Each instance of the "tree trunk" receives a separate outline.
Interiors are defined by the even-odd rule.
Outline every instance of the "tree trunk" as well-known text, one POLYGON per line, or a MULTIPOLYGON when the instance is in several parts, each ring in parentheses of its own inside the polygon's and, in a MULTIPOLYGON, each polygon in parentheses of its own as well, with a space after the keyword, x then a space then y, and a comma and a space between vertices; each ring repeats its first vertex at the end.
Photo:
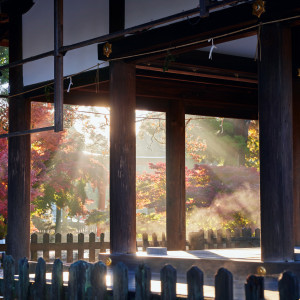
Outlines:
POLYGON ((56 208, 56 219, 55 230, 55 234, 57 233, 61 233, 62 221, 61 222, 62 216, 62 212, 61 208, 57 207, 56 208))

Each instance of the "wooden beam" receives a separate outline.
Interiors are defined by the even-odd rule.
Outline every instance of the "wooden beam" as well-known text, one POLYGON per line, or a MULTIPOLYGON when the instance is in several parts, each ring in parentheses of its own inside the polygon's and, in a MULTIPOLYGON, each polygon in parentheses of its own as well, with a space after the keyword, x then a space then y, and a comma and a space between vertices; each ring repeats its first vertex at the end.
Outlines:
POLYGON ((300 246, 300 134, 299 136, 300 128, 300 122, 299 118, 300 112, 300 27, 293 29, 293 173, 294 195, 294 226, 295 242, 295 246, 300 246))
MULTIPOLYGON (((188 47, 170 50, 172 54, 187 52, 193 49, 199 48, 207 46, 207 42, 191 45, 192 42, 205 41, 213 37, 227 34, 235 31, 239 31, 250 26, 257 25, 259 21, 262 22, 297 15, 300 11, 299 5, 291 1, 283 6, 276 6, 269 5, 266 13, 262 15, 260 20, 256 17, 252 15, 252 5, 249 3, 239 5, 229 8, 211 13, 208 18, 204 18, 199 21, 197 17, 192 19, 174 23, 169 25, 130 36, 112 42, 112 53, 108 59, 113 59, 121 57, 127 57, 143 53, 164 49, 189 43, 188 47)), ((235 35, 228 36, 215 40, 219 43, 256 34, 257 28, 252 28, 243 32, 239 32, 235 35)), ((150 54, 139 56, 135 58, 131 57, 130 60, 136 61, 146 61, 150 58, 164 57, 168 54, 166 50, 159 53, 150 54)), ((102 53, 103 44, 98 44, 98 57, 101 61, 107 59, 102 53)))
MULTIPOLYGON (((7 248, 7 254, 12 255, 16 261, 24 257, 29 257, 30 253, 30 156, 31 152, 30 135, 22 136, 9 138, 8 157, 8 225, 7 248)), ((21 131, 30 129, 30 124, 31 110, 30 101, 26 99, 21 95, 9 99, 9 132, 21 131)), ((22 58, 22 15, 14 13, 10 15, 10 39, 9 56, 12 61, 17 60, 22 58)), ((9 76, 10 94, 17 94, 23 91, 23 83, 22 66, 11 68, 9 76)))
POLYGON ((63 54, 59 50, 63 45, 63 0, 55 0, 54 3, 54 106, 54 110, 55 114, 54 119, 55 132, 63 131, 63 101, 64 89, 63 66, 63 54))
MULTIPOLYGON (((213 82, 207 82, 189 77, 175 76, 166 73, 152 74, 147 73, 137 70, 137 78, 136 105, 137 109, 143 109, 157 111, 166 111, 168 106, 168 101, 176 102, 183 100, 187 113, 213 116, 250 119, 258 119, 257 87, 254 85, 246 86, 235 83, 213 82)), ((89 79, 85 81, 85 78, 73 80, 75 87, 68 94, 65 90, 64 97, 64 104, 95 106, 109 106, 109 81, 100 82, 99 89, 99 93, 97 93, 94 84, 86 84, 95 78, 93 74, 85 74, 89 79), (80 87, 81 83, 87 85, 80 87)), ((53 94, 45 95, 38 90, 30 93, 29 95, 32 101, 45 102, 53 102, 53 94)), ((36 86, 32 86, 27 89, 36 88, 36 86)), ((67 89, 67 84, 64 88, 67 89)))
POLYGON ((136 253, 136 146, 135 123, 135 115, 136 103, 135 94, 136 90, 135 79, 135 66, 127 64, 123 62, 116 62, 111 64, 110 87, 110 231, 111 253, 136 253))
POLYGON ((124 29, 125 19, 125 0, 109 0, 109 32, 111 33, 119 31, 124 29))
POLYGON ((185 113, 183 101, 178 101, 175 103, 170 103, 169 108, 166 114, 166 206, 167 240, 167 246, 168 250, 186 250, 186 225, 185 190, 185 113))
POLYGON ((261 249, 263 261, 292 261, 294 257, 293 212, 293 155, 292 132, 292 73, 291 30, 283 25, 284 24, 278 24, 264 25, 261 30, 261 61, 259 65, 259 110, 260 144, 260 161, 261 169, 260 173, 261 205, 261 249))

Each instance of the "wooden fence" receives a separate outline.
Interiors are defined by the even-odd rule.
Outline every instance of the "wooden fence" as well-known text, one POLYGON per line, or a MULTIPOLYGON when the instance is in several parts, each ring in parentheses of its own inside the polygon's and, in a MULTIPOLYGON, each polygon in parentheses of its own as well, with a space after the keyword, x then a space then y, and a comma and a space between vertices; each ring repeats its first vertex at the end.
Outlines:
MULTIPOLYGON (((100 236, 100 240, 96 242, 96 237, 94 233, 90 233, 86 239, 84 233, 79 233, 76 243, 74 240, 74 234, 66 234, 66 241, 62 243, 62 234, 57 234, 51 237, 48 233, 42 234, 42 241, 38 241, 38 234, 31 234, 31 260, 37 261, 38 255, 38 251, 43 253, 42 256, 48 262, 50 258, 50 251, 55 251, 54 256, 61 259, 63 258, 68 263, 73 263, 74 251, 79 254, 74 257, 80 260, 84 258, 84 251, 88 250, 88 259, 91 263, 95 261, 97 252, 105 253, 107 249, 110 249, 110 243, 104 241, 104 232, 100 236), (62 251, 66 251, 66 254, 62 255, 62 251)), ((226 231, 224 236, 222 229, 217 231, 209 230, 205 231, 201 230, 198 232, 190 233, 187 243, 187 250, 195 250, 221 248, 227 248, 250 247, 259 246, 260 229, 255 229, 255 235, 253 236, 250 227, 249 229, 235 230, 233 234, 228 230, 226 231)), ((166 247, 167 245, 165 234, 163 233, 159 241, 157 234, 153 233, 150 239, 148 233, 143 233, 141 241, 137 241, 137 248, 142 248, 145 252, 147 247, 166 247)), ((6 251, 6 244, 0 244, 0 251, 6 251)))
POLYGON ((197 232, 193 232, 189 234, 189 249, 192 250, 213 249, 216 248, 222 249, 223 248, 241 248, 260 247, 260 229, 255 229, 254 234, 250 228, 244 228, 241 230, 236 228, 232 233, 230 229, 228 229, 224 232, 225 231, 221 230, 214 231, 210 229, 206 231, 202 229, 197 232))
MULTIPOLYGON (((135 286, 134 291, 129 291, 128 282, 128 268, 121 262, 114 266, 113 271, 113 286, 112 290, 108 290, 106 284, 107 267, 104 263, 100 262, 93 264, 82 261, 78 261, 72 264, 69 269, 69 277, 68 284, 64 284, 63 279, 63 263, 57 258, 53 265, 51 280, 46 280, 46 262, 41 258, 39 258, 36 268, 34 280, 29 281, 29 264, 26 258, 20 260, 18 265, 19 273, 18 278, 15 278, 15 267, 13 258, 7 255, 4 259, 4 277, 1 281, 1 293, 6 300, 17 299, 27 300, 28 299, 49 299, 53 300, 60 299, 68 299, 73 300, 78 299, 110 299, 119 300, 134 299, 138 300, 155 299, 173 300, 178 299, 186 299, 186 297, 176 295, 177 271, 170 265, 166 265, 160 270, 161 292, 155 294, 151 292, 151 269, 145 265, 140 265, 137 269, 135 275, 135 286)), ((231 272, 224 268, 220 268, 215 276, 215 300, 233 300, 233 276, 231 272)), ((298 279, 293 273, 286 271, 280 275, 278 285, 280 300, 295 300, 299 299, 299 290, 298 279)), ((199 299, 204 300, 203 285, 203 280, 204 274, 198 267, 192 266, 186 274, 188 295, 187 298, 195 300, 199 299)), ((260 300, 264 299, 264 278, 259 276, 249 275, 244 286, 246 300, 260 300)))

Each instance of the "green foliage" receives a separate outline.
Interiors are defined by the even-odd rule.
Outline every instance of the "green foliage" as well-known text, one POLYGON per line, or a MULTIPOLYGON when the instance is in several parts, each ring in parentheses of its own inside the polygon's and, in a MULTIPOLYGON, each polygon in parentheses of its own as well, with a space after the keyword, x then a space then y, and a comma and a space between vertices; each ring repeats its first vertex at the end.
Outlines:
POLYGON ((105 223, 108 219, 108 211, 106 211, 92 210, 88 215, 85 221, 85 224, 88 225, 97 224, 101 224, 105 223))
POLYGON ((252 121, 249 128, 248 138, 247 145, 248 151, 246 155, 246 166, 251 167, 255 167, 259 172, 260 167, 259 152, 259 135, 258 122, 256 121, 252 121))
MULTIPOLYGON (((3 85, 8 84, 9 78, 9 69, 3 69, 5 70, 1 70, 0 83, 0 89, 1 93, 7 93, 7 88, 3 87, 3 85)), ((8 50, 8 48, 6 47, 0 46, 0 65, 4 65, 9 63, 8 50)))
POLYGON ((0 217, 0 239, 6 238, 5 237, 7 233, 7 224, 5 219, 1 214, 0 217))
POLYGON ((247 227, 251 227, 255 226, 255 222, 246 216, 243 212, 239 211, 234 211, 236 212, 231 213, 229 217, 231 220, 223 223, 223 228, 225 229, 229 229, 233 232, 235 228, 239 229, 242 229, 247 227))

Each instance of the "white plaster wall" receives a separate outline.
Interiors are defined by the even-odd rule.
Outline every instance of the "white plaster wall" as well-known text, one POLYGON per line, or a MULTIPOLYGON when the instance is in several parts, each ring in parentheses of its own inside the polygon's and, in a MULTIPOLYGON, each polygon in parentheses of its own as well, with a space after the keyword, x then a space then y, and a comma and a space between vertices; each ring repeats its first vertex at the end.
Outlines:
MULTIPOLYGON (((106 34, 109 32, 109 19, 108 21, 109 0, 64 0, 64 46, 106 34)), ((23 16, 23 58, 25 58, 48 51, 53 50, 54 46, 54 41, 53 0, 36 0, 34 6, 28 13, 23 16)), ((125 27, 127 28, 180 12, 186 10, 194 8, 199 4, 199 0, 126 0, 126 4, 125 27)), ((71 51, 64 56, 64 75, 67 76, 84 70, 99 63, 97 59, 97 44, 71 51)), ((24 84, 27 85, 53 79, 54 75, 53 56, 33 62, 24 65, 24 84)), ((218 45, 214 52, 250 57, 254 57, 256 45, 256 37, 252 37, 241 40, 230 42, 218 45)), ((209 47, 203 50, 209 52, 209 47)))
MULTIPOLYGON (((108 33, 108 0, 64 0, 64 45, 72 44, 77 42, 103 35, 108 33)), ((23 16, 23 58, 29 57, 35 55, 54 49, 54 41, 53 0, 37 0, 34 6, 28 13, 23 16)), ((64 75, 70 75, 88 68, 98 63, 97 56, 97 44, 68 52, 64 58, 64 75)), ((24 78, 24 85, 27 85, 51 79, 53 79, 54 75, 53 56, 33 62, 25 64, 23 72, 24 78)))
MULTIPOLYGON (((72 44, 81 41, 103 35, 108 33, 109 29, 108 11, 109 7, 109 0, 64 0, 64 45, 72 44)), ((54 41, 53 30, 54 25, 53 18, 53 0, 36 0, 35 4, 31 10, 23 16, 23 58, 25 58, 48 51, 53 50, 54 41)), ((189 9, 194 8, 199 4, 198 0, 126 0, 126 28, 153 20, 189 9)), ((97 56, 97 44, 68 52, 64 58, 64 75, 70 75, 88 68, 98 63, 97 56)), ((53 57, 49 57, 41 60, 25 64, 23 73, 24 75, 24 84, 27 85, 51 79, 54 77, 53 57)))

